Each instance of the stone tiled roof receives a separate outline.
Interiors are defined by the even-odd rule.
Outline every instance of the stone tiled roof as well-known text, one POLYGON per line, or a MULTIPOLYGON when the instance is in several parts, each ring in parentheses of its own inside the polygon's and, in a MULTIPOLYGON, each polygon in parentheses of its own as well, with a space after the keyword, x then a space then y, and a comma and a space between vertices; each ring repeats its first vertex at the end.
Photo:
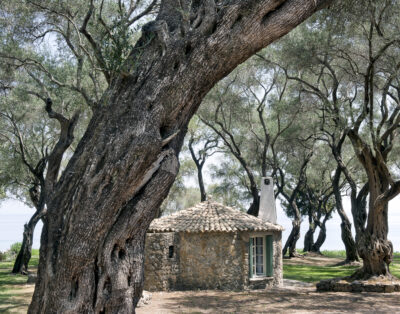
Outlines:
POLYGON ((267 222, 243 212, 212 201, 206 201, 200 203, 195 206, 175 213, 171 215, 156 219, 151 223, 148 232, 222 232, 245 231, 282 231, 283 227, 279 225, 267 222))

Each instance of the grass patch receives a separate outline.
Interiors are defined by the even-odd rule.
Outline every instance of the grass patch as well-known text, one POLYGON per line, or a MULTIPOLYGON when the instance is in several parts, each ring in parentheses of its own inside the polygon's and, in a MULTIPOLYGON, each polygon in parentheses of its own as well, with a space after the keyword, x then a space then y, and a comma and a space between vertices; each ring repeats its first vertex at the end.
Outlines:
MULTIPOLYGON (((0 263, 0 313, 25 313, 32 297, 33 288, 33 284, 27 285, 26 286, 27 276, 16 274, 11 274, 12 266, 13 268, 14 261, 4 261, 0 263)), ((32 256, 29 265, 29 271, 36 271, 39 261, 39 250, 35 249, 32 252, 32 256)))
POLYGON ((346 257, 346 252, 343 250, 333 250, 327 251, 329 250, 325 250, 321 252, 324 256, 329 257, 336 258, 340 258, 345 259, 346 257))
POLYGON ((395 252, 397 253, 394 253, 393 261, 390 266, 390 270, 392 274, 396 276, 398 278, 400 278, 400 252, 395 252))
POLYGON ((283 267, 283 274, 285 279, 299 280, 300 281, 314 283, 318 282, 324 279, 329 279, 339 277, 343 277, 351 275, 358 267, 356 266, 323 266, 301 265, 284 264, 283 267))
MULTIPOLYGON (((283 275, 285 279, 290 279, 313 283, 315 283, 321 280, 348 276, 353 274, 358 267, 359 266, 335 266, 331 265, 327 266, 318 266, 316 265, 302 264, 300 260, 299 263, 293 264, 289 261, 291 260, 284 259, 283 271, 283 275)), ((393 261, 390 266, 390 270, 392 274, 398 278, 400 278, 400 252, 395 252, 394 255, 393 261)), ((340 258, 344 260, 346 256, 344 251, 323 251, 323 256, 331 258, 340 258)))

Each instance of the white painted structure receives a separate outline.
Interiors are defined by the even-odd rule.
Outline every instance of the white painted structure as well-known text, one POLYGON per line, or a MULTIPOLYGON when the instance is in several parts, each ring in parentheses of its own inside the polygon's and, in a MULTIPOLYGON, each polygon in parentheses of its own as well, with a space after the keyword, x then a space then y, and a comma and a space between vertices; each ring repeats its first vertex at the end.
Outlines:
POLYGON ((276 224, 277 222, 277 215, 275 202, 274 191, 273 179, 270 177, 263 177, 261 181, 260 202, 259 213, 258 218, 271 223, 276 224))

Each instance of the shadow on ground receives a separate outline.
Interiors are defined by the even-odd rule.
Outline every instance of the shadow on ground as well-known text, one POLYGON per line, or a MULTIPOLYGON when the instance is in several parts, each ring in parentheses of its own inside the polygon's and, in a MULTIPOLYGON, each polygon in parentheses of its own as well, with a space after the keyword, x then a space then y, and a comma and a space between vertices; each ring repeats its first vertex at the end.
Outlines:
POLYGON ((317 312, 321 313, 329 311, 338 312, 389 312, 393 313, 399 311, 400 307, 400 293, 385 294, 377 293, 320 293, 316 292, 314 287, 310 288, 280 288, 263 291, 239 292, 205 291, 175 292, 163 292, 153 293, 151 303, 138 309, 136 313, 212 313, 216 312, 225 313, 238 313, 287 312, 291 313, 296 312, 304 313, 317 312))

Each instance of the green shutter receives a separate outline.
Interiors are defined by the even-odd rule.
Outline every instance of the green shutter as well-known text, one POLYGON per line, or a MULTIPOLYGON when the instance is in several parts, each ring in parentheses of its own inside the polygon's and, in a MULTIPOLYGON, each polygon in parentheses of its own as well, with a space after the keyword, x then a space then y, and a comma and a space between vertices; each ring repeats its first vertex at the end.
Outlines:
POLYGON ((268 277, 272 277, 273 275, 273 236, 271 235, 267 235, 266 238, 266 274, 268 277))
POLYGON ((250 278, 253 277, 253 260, 252 256, 253 252, 252 247, 252 238, 250 238, 249 241, 249 276, 250 278))

